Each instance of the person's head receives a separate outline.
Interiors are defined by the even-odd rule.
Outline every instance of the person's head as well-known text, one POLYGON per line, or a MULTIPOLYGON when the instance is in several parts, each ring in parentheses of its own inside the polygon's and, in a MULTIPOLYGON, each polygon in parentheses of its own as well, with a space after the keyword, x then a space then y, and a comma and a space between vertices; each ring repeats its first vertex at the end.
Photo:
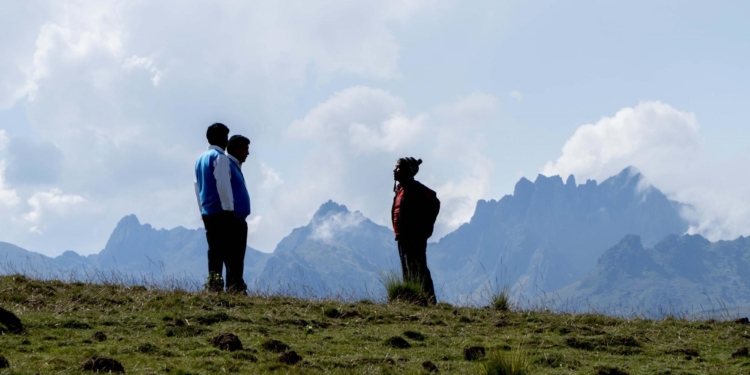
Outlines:
POLYGON ((394 179, 399 182, 403 182, 412 180, 419 170, 419 166, 423 161, 420 159, 416 159, 412 157, 399 158, 393 171, 394 179))
POLYGON ((226 149, 228 141, 229 128, 221 123, 215 123, 208 127, 206 134, 207 139, 209 144, 215 146, 219 147, 222 149, 226 149))
POLYGON ((238 160, 243 164, 247 158, 249 151, 250 140, 242 135, 234 135, 228 140, 227 152, 238 160))

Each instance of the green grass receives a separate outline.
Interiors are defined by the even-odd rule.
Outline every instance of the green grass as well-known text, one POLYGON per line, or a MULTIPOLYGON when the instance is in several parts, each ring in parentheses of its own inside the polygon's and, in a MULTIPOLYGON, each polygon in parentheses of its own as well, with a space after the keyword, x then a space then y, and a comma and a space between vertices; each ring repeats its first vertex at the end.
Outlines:
POLYGON ((574 315, 522 310, 498 311, 492 308, 455 307, 444 303, 429 308, 398 302, 383 304, 369 302, 314 301, 270 296, 250 296, 151 290, 110 285, 34 281, 23 277, 0 277, 0 306, 17 314, 25 325, 25 333, 0 335, 0 354, 8 359, 11 368, 0 370, 0 374, 77 374, 82 362, 92 355, 111 357, 121 362, 128 374, 210 374, 214 373, 341 374, 424 374, 423 362, 433 362, 443 374, 487 374, 496 355, 512 355, 521 347, 530 374, 747 374, 750 370, 750 357, 744 355, 730 356, 750 341, 750 327, 732 322, 634 319, 628 320, 592 314, 574 315), (235 333, 242 342, 244 350, 232 352, 220 350, 209 341, 221 333, 235 333), (278 352, 286 346, 304 358, 299 364, 289 365, 277 362, 278 352), (462 350, 466 346, 484 346, 488 357, 475 361, 465 361, 462 350), (102 332, 108 337, 102 342, 94 338, 95 332, 102 332))

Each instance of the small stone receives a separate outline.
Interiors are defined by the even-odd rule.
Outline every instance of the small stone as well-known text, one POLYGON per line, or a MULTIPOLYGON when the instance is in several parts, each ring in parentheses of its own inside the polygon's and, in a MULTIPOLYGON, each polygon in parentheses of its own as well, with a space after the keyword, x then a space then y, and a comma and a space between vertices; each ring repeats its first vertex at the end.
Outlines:
POLYGON ((278 362, 293 365, 301 361, 302 357, 298 355, 295 351, 284 351, 278 355, 277 360, 278 362))
POLYGON ((97 341, 102 342, 107 340, 107 336, 103 332, 99 331, 93 334, 92 338, 97 341))
POLYGON ((83 363, 80 367, 80 371, 91 371, 99 373, 125 373, 124 368, 120 362, 112 358, 104 357, 92 356, 83 363))
POLYGON ((485 357, 486 353, 484 347, 480 346, 467 346, 463 348, 464 358, 468 361, 472 361, 480 359, 485 357))
POLYGON ((224 333, 214 337, 211 341, 212 344, 222 350, 233 351, 242 350, 243 346, 239 338, 235 334, 231 333, 224 333))
POLYGON ((422 363, 422 367, 427 371, 431 373, 435 373, 439 372, 438 368, 435 364, 430 361, 426 361, 422 363))

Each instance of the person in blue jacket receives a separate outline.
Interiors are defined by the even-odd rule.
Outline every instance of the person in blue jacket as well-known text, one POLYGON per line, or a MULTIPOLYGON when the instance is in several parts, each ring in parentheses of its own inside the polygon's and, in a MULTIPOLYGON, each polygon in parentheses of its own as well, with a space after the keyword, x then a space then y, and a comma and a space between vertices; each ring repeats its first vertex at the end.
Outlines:
MULTIPOLYGON (((229 130, 224 124, 216 123, 208 127, 206 135, 209 145, 208 149, 197 159, 195 166, 195 190, 205 228, 208 245, 208 266, 209 276, 207 286, 209 290, 217 292, 224 291, 224 280, 222 276, 222 268, 226 266, 227 286, 228 291, 240 291, 244 292, 245 288, 242 279, 242 262, 238 265, 231 256, 237 251, 237 228, 241 228, 240 221, 244 223, 244 219, 239 219, 235 212, 235 201, 232 183, 232 172, 231 161, 224 151, 227 147, 229 130)), ((244 246, 242 251, 244 259, 244 246)))
POLYGON ((234 135, 229 139, 226 154, 230 161, 231 178, 230 183, 232 188, 234 207, 233 211, 235 218, 232 222, 228 251, 225 257, 225 263, 227 267, 227 290, 238 293, 245 293, 247 287, 243 280, 244 260, 247 244, 248 227, 246 221, 251 211, 250 198, 241 168, 249 153, 250 140, 242 135, 234 135))

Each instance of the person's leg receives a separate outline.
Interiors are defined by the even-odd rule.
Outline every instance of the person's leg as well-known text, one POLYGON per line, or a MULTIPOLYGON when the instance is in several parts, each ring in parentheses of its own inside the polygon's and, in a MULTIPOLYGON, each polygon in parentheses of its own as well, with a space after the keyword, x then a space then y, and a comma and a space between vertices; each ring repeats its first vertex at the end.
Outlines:
POLYGON ((417 276, 421 283, 423 291, 427 296, 429 303, 434 304, 436 303, 436 299, 433 282, 432 280, 430 271, 427 265, 426 254, 427 244, 426 240, 422 241, 416 241, 414 245, 414 257, 417 276))
POLYGON ((231 242, 231 248, 225 259, 225 264, 227 271, 227 291, 235 293, 245 293, 247 288, 243 278, 244 266, 244 259, 246 250, 247 238, 247 224, 244 220, 234 217, 231 227, 233 232, 230 234, 231 242))
POLYGON ((407 246, 406 241, 402 239, 399 239, 397 245, 398 243, 398 249, 402 272, 402 277, 404 281, 408 280, 410 278, 409 273, 408 265, 407 246))
POLYGON ((222 277, 222 268, 224 261, 224 255, 226 251, 227 241, 227 233, 226 222, 224 213, 216 213, 218 214, 203 215, 203 219, 206 232, 206 236, 208 244, 208 252, 207 250, 209 276, 207 286, 210 291, 219 292, 223 291, 224 287, 224 283, 222 277))

